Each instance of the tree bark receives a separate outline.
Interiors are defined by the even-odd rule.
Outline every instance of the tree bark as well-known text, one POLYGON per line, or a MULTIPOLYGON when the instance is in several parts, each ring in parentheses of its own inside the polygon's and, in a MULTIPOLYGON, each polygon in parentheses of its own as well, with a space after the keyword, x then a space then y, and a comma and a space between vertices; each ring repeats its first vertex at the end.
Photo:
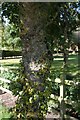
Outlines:
POLYGON ((42 15, 41 17, 42 13, 41 15, 39 8, 38 10, 37 4, 32 3, 28 4, 30 3, 25 3, 25 7, 23 3, 24 9, 24 16, 22 16, 23 24, 24 24, 24 28, 28 30, 26 32, 22 37, 23 49, 22 53, 23 57, 22 57, 24 65, 26 77, 32 81, 37 81, 41 82, 43 80, 40 78, 36 78, 35 74, 34 73, 38 72, 43 65, 45 65, 46 59, 47 50, 46 45, 44 41, 44 35, 43 28, 44 26, 42 22, 41 24, 42 19, 44 19, 42 15), (25 20, 24 18, 25 16, 25 20))
MULTIPOLYGON (((21 18, 23 22, 23 28, 21 32, 22 44, 23 42, 22 58, 24 66, 24 72, 27 79, 34 85, 34 82, 38 83, 37 89, 36 90, 36 94, 37 92, 38 91, 42 92, 44 91, 46 86, 45 87, 43 86, 45 79, 45 73, 47 77, 49 71, 47 69, 47 63, 48 59, 47 54, 48 52, 44 38, 44 33, 45 17, 45 11, 41 5, 40 3, 36 4, 32 3, 25 3, 24 5, 23 3, 22 11, 24 6, 24 12, 23 10, 24 16, 21 16, 21 18), (39 74, 42 69, 43 73, 39 74), (41 10, 38 8, 41 7, 41 10)), ((39 110, 38 109, 39 105, 38 103, 40 99, 38 99, 34 104, 32 109, 35 111, 39 110), (34 109, 35 107, 36 105, 36 110, 34 109)), ((43 98, 44 100, 42 101, 45 101, 45 98, 43 98)))

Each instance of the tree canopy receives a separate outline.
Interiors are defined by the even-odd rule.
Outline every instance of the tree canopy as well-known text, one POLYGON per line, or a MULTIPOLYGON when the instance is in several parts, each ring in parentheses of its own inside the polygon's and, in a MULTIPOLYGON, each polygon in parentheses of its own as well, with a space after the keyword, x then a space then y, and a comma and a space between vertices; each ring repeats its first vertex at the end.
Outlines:
POLYGON ((7 24, 9 25, 4 25, 4 29, 3 36, 2 45, 4 49, 15 50, 21 50, 21 40, 19 34, 18 28, 13 24, 7 24))
MULTIPOLYGON (((64 33, 65 29, 67 29, 68 37, 70 33, 71 34, 72 31, 76 30, 77 26, 78 28, 79 26, 80 21, 79 23, 80 14, 79 12, 80 6, 79 8, 80 4, 80 3, 52 3, 29 3, 33 5, 31 6, 35 6, 34 8, 37 10, 41 11, 41 10, 45 11, 43 12, 43 16, 45 16, 44 23, 44 29, 46 29, 47 39, 49 35, 49 38, 55 39, 55 37, 60 39, 60 38, 62 39, 64 37, 64 33)), ((23 9, 26 9, 26 7, 25 3, 21 4, 22 3, 3 3, 2 5, 3 13, 2 12, 3 20, 4 22, 4 16, 10 20, 9 22, 14 24, 20 27, 21 22, 23 24, 24 24, 22 20, 19 20, 21 19, 19 18, 24 19, 20 17, 25 13, 23 13, 23 9)), ((24 29, 25 32, 27 32, 25 27, 24 27, 20 29, 24 29)), ((59 42, 61 45, 62 40, 61 40, 59 42)), ((28 3, 27 3, 28 5, 30 4, 28 3)), ((36 18, 38 17, 36 16, 35 16, 36 18)), ((24 18, 25 20, 25 15, 24 18)))

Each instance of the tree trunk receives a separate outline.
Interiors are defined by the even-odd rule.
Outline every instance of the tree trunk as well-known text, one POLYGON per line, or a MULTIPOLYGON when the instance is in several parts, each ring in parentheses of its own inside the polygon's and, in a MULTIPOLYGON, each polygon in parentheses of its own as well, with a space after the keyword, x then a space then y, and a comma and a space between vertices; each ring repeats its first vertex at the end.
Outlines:
POLYGON ((26 3, 24 8, 25 8, 24 16, 25 15, 26 15, 24 20, 23 15, 22 17, 25 29, 27 29, 27 31, 22 37, 23 49, 22 53, 23 57, 22 57, 25 69, 25 73, 27 78, 32 81, 36 81, 40 82, 44 81, 40 78, 36 78, 35 73, 39 71, 41 68, 45 67, 45 66, 47 51, 46 45, 44 41, 44 36, 43 27, 44 27, 42 23, 41 24, 41 20, 43 16, 41 16, 40 11, 41 10, 37 10, 38 8, 37 9, 37 4, 35 5, 36 4, 26 3))
MULTIPOLYGON (((47 60, 48 60, 47 56, 47 52, 48 52, 46 47, 46 43, 44 41, 44 27, 45 19, 45 15, 44 15, 45 13, 42 9, 40 12, 39 6, 43 8, 40 4, 41 3, 36 4, 32 3, 27 3, 23 4, 24 8, 24 12, 23 10, 24 16, 21 16, 21 18, 23 22, 23 28, 21 32, 21 36, 23 45, 22 58, 24 66, 24 71, 25 75, 29 82, 30 81, 33 85, 34 88, 34 83, 37 83, 38 84, 37 89, 35 87, 36 91, 35 95, 38 91, 43 92, 44 92, 46 86, 44 86, 45 76, 47 76, 49 71, 47 69, 47 60)), ((35 112, 37 112, 39 108, 40 104, 39 106, 40 99, 38 95, 38 100, 36 101, 35 102, 32 109, 35 112)), ((45 101, 44 94, 43 95, 43 101, 45 101)))

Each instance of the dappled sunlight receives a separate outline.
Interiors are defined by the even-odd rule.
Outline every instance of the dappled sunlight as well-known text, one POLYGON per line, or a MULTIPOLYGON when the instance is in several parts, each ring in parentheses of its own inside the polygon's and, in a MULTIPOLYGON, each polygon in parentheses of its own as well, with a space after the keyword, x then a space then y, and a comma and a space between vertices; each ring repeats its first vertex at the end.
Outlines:
POLYGON ((10 64, 19 63, 21 59, 2 59, 4 60, 0 60, 0 64, 10 64))
POLYGON ((29 65, 30 69, 33 71, 39 71, 39 70, 44 68, 45 66, 45 65, 37 63, 34 61, 32 61, 29 65))

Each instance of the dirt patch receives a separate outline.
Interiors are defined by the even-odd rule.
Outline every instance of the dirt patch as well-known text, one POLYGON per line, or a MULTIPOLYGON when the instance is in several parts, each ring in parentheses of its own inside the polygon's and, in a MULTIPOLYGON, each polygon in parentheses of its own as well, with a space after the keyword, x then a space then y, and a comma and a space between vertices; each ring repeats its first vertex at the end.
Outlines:
POLYGON ((16 106, 15 105, 15 103, 17 99, 18 98, 13 95, 8 93, 5 93, 0 95, 0 100, 3 105, 9 108, 16 106))

